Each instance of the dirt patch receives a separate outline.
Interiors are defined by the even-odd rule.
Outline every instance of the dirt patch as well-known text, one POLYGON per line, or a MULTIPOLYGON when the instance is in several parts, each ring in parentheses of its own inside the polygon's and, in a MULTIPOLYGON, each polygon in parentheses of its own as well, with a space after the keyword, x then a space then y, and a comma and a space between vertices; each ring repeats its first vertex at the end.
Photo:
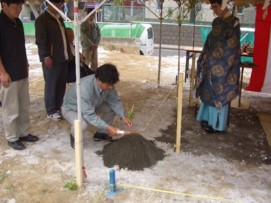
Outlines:
POLYGON ((158 161, 164 159, 164 151, 161 149, 156 147, 152 141, 145 139, 142 135, 138 134, 133 134, 124 136, 117 141, 108 144, 104 146, 103 150, 96 153, 103 156, 103 162, 105 166, 109 167, 113 167, 116 165, 118 165, 120 169, 126 169, 134 171, 143 170, 144 168, 148 168, 155 165, 158 161))
MULTIPOLYGON (((251 111, 231 108, 229 126, 225 132, 219 133, 214 133, 210 134, 205 132, 193 116, 195 111, 195 107, 183 107, 183 114, 182 125, 181 150, 184 152, 190 152, 193 154, 198 156, 210 154, 226 159, 228 161, 233 161, 235 160, 239 162, 254 165, 258 165, 263 163, 267 164, 271 164, 271 153, 270 148, 266 139, 266 136, 261 126, 260 122, 256 113, 251 111)), ((158 141, 175 144, 176 132, 176 122, 172 122, 166 130, 161 130, 162 136, 155 138, 158 141)))

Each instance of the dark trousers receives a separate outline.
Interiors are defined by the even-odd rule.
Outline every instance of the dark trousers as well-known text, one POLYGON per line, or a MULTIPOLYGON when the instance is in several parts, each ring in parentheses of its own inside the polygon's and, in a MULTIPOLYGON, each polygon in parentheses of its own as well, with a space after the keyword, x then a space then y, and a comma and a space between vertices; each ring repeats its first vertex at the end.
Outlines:
POLYGON ((44 63, 42 64, 43 70, 43 74, 45 82, 45 94, 44 92, 45 105, 46 111, 48 115, 53 114, 60 110, 63 100, 65 92, 66 86, 67 71, 68 67, 68 62, 62 62, 64 63, 53 64, 53 67, 50 69, 46 68, 44 63))

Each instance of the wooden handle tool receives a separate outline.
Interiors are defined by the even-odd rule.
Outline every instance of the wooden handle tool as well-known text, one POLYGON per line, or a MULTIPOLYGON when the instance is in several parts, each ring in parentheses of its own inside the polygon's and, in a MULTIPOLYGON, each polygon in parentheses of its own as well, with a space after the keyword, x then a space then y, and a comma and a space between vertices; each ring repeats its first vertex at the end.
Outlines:
POLYGON ((140 132, 126 131, 122 130, 118 130, 117 133, 119 135, 127 135, 136 134, 140 134, 140 132))

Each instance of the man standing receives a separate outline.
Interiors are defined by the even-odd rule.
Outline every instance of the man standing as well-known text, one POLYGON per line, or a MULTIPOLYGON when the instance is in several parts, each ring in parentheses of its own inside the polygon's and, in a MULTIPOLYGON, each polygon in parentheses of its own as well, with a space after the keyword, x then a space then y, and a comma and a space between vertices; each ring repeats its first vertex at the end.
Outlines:
POLYGON ((230 103, 239 93, 240 60, 240 26, 238 18, 232 15, 228 8, 222 5, 222 0, 210 0, 211 8, 216 16, 212 23, 212 30, 208 35, 201 54, 198 60, 197 77, 196 84, 198 97, 199 95, 202 102, 197 116, 197 120, 200 121, 203 128, 207 133, 221 132, 225 130, 228 122, 228 118, 230 103))
MULTIPOLYGON (((123 123, 129 127, 133 126, 132 125, 131 121, 126 118, 124 114, 124 110, 123 105, 118 95, 114 86, 119 80, 119 74, 115 65, 111 64, 104 64, 97 69, 93 75, 88 76, 81 79, 81 113, 83 118, 81 124, 83 132, 87 127, 90 124, 96 127, 97 131, 94 135, 94 141, 112 141, 112 136, 117 135, 118 128, 112 126, 113 119, 117 115, 121 119, 123 123), (97 116, 101 114, 101 117, 97 116)), ((64 118, 72 125, 71 130, 70 139, 72 148, 74 148, 74 128, 73 124, 77 117, 77 99, 76 84, 73 84, 70 89, 66 92, 63 104, 62 110, 64 118)))
POLYGON ((38 137, 29 134, 29 108, 30 102, 28 76, 28 64, 25 46, 25 40, 23 26, 21 20, 18 18, 21 11, 24 0, 1 0, 2 10, 0 14, 0 77, 1 81, 0 88, 0 99, 2 103, 3 117, 3 124, 6 138, 9 146, 16 150, 22 150, 26 148, 22 141, 31 142, 35 142, 39 140, 38 137))
MULTIPOLYGON (((66 87, 66 81, 68 65, 69 56, 71 55, 69 44, 66 37, 65 26, 63 20, 56 10, 48 3, 48 9, 36 19, 35 25, 36 31, 36 43, 38 47, 38 51, 40 59, 42 63, 43 72, 45 83, 45 105, 47 114, 47 118, 54 121, 58 121, 62 119, 62 115, 60 109, 61 108, 66 87)), ((59 9, 63 7, 64 0, 51 0, 54 6, 55 6, 59 9)))
MULTIPOLYGON (((95 71, 97 69, 98 65, 98 47, 100 40, 101 36, 99 27, 98 26, 96 22, 95 24, 95 17, 96 13, 94 12, 86 21, 82 23, 80 30, 81 34, 82 53, 85 59, 85 63, 93 70, 95 71)), ((87 13, 91 13, 92 9, 89 9, 87 13)))

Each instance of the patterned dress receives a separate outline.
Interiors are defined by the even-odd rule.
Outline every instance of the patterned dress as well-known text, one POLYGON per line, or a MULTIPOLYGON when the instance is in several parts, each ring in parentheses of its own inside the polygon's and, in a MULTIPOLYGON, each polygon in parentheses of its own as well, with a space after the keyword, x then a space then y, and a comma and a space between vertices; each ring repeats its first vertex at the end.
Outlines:
POLYGON ((197 65, 196 90, 196 96, 199 96, 202 102, 197 118, 200 121, 208 121, 208 124, 212 126, 214 130, 224 131, 227 121, 229 104, 239 93, 240 60, 240 26, 238 18, 228 14, 223 18, 219 17, 215 18, 212 24, 212 29, 208 36, 201 54, 198 60, 197 65))

